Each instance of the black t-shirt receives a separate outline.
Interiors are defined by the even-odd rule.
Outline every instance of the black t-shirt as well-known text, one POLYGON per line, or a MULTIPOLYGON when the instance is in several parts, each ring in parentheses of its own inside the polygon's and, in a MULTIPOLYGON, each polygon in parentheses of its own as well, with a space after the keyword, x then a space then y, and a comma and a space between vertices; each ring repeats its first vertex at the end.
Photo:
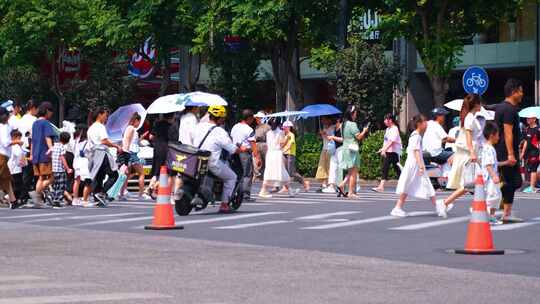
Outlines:
POLYGON ((504 161, 508 159, 508 152, 506 146, 504 132, 504 124, 512 124, 513 141, 512 145, 514 150, 514 155, 516 160, 519 159, 519 144, 521 140, 521 133, 519 127, 519 122, 518 107, 513 105, 507 101, 503 101, 495 106, 495 122, 498 124, 500 133, 500 138, 499 142, 496 146, 497 157, 499 161, 504 161))
POLYGON ((525 140, 527 141, 527 148, 525 152, 525 158, 532 157, 538 157, 540 153, 538 146, 540 142, 540 127, 537 126, 533 128, 527 127, 525 130, 523 135, 525 140))

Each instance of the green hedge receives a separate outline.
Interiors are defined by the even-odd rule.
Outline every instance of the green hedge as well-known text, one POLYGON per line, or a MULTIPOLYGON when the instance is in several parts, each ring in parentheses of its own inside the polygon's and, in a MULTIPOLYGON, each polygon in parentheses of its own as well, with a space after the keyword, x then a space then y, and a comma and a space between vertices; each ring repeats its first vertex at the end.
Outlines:
MULTIPOLYGON (((377 131, 371 134, 361 143, 361 163, 360 172, 361 178, 371 180, 376 180, 381 178, 382 157, 377 152, 382 146, 384 138, 384 131, 377 131)), ((321 150, 322 150, 322 140, 316 134, 307 133, 303 137, 299 137, 297 141, 297 167, 299 172, 306 177, 314 177, 316 173, 321 150)), ((391 169, 391 178, 397 178, 396 173, 391 169)), ((403 164, 406 157, 405 153, 401 159, 403 164)), ((402 135, 402 140, 404 144, 407 142, 402 135)))

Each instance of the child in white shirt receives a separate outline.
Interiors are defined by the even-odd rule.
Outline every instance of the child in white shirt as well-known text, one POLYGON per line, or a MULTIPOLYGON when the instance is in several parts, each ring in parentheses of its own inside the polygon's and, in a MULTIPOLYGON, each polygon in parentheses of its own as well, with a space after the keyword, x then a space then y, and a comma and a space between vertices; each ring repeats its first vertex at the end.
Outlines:
POLYGON ((26 166, 27 162, 25 157, 25 153, 22 148, 22 134, 17 130, 12 130, 10 134, 13 145, 11 147, 11 155, 8 161, 8 165, 12 178, 13 189, 15 194, 16 198, 20 203, 22 199, 27 198, 28 194, 25 193, 25 189, 23 181, 23 177, 22 168, 26 166))
POLYGON ((483 147, 482 151, 481 164, 486 192, 486 202, 488 211, 490 215, 490 219, 489 220, 491 225, 503 224, 495 217, 495 213, 500 203, 502 196, 500 188, 500 178, 498 174, 498 166, 506 166, 506 162, 497 162, 497 154, 494 146, 498 143, 500 138, 498 125, 493 122, 487 122, 484 128, 483 132, 486 142, 483 147))

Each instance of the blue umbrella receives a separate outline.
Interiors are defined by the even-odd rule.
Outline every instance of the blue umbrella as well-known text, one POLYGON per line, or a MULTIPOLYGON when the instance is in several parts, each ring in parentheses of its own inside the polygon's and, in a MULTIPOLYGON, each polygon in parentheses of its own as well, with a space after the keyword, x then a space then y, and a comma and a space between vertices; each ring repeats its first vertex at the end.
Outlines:
POLYGON ((342 113, 339 109, 332 105, 328 104, 313 104, 315 105, 310 105, 303 108, 301 111, 306 112, 307 112, 307 114, 303 114, 301 118, 307 118, 320 116, 333 115, 340 114, 342 113))
POLYGON ((141 120, 140 125, 136 128, 138 129, 142 126, 145 119, 147 113, 145 109, 141 104, 137 103, 138 104, 130 104, 119 108, 109 116, 106 126, 107 131, 111 141, 121 141, 124 131, 128 125, 132 116, 136 111, 141 116, 141 120))
POLYGON ((529 107, 524 109, 519 112, 519 116, 525 118, 530 118, 535 117, 540 119, 540 106, 537 106, 533 107, 529 107))

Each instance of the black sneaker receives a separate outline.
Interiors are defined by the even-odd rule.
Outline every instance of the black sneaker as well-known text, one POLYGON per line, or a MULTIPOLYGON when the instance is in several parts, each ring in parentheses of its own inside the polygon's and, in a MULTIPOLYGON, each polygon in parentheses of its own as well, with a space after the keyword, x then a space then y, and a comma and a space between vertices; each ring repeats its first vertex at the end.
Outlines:
POLYGON ((22 207, 24 204, 25 206, 25 202, 24 202, 20 200, 16 200, 15 202, 10 203, 10 209, 16 209, 22 207))
POLYGON ((94 200, 96 204, 97 208, 98 207, 104 208, 107 207, 108 203, 107 196, 101 193, 97 193, 99 194, 94 194, 94 200))

